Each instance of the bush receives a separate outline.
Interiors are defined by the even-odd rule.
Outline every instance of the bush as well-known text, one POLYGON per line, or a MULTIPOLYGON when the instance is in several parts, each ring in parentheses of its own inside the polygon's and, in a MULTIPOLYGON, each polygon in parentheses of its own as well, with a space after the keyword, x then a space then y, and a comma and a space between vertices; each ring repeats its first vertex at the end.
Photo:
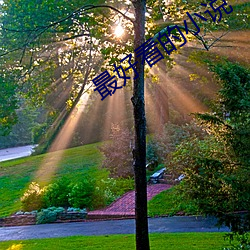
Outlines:
POLYGON ((93 204, 95 209, 104 207, 104 206, 108 205, 114 201, 117 198, 112 191, 114 187, 116 184, 116 180, 113 178, 105 178, 107 179, 102 179, 97 181, 95 187, 93 197, 93 204))
POLYGON ((57 218, 58 214, 64 212, 64 208, 60 207, 50 207, 46 209, 43 209, 39 212, 38 212, 36 220, 36 224, 43 224, 55 222, 57 218))
POLYGON ((72 186, 72 190, 70 191, 68 200, 70 205, 74 207, 80 208, 89 207, 87 208, 91 207, 92 203, 92 196, 94 192, 94 187, 93 182, 89 181, 86 179, 72 186))
POLYGON ((96 182, 96 185, 93 196, 93 202, 94 208, 100 208, 106 206, 110 204, 122 195, 127 192, 134 189, 134 180, 131 178, 121 178, 117 179, 111 178, 105 178, 107 179, 102 179, 96 182))
POLYGON ((199 208, 204 214, 216 216, 219 220, 220 224, 224 223, 227 226, 234 232, 242 233, 250 230, 250 181, 249 177, 250 149, 249 145, 250 139, 250 70, 240 65, 225 61, 218 64, 210 65, 210 69, 215 72, 222 87, 218 94, 218 99, 214 104, 213 113, 196 114, 197 122, 209 135, 203 139, 197 138, 184 142, 173 155, 170 164, 172 163, 173 171, 181 171, 185 176, 183 181, 184 187, 182 191, 189 198, 195 201, 199 208), (243 216, 238 213, 243 211, 247 213, 243 216))
POLYGON ((69 180, 65 178, 62 178, 52 184, 48 185, 45 189, 44 197, 44 201, 45 207, 49 207, 53 206, 60 207, 68 207, 69 205, 69 200, 68 202, 69 195, 71 188, 70 182, 69 180))
POLYGON ((47 123, 43 123, 41 124, 37 124, 32 130, 32 137, 33 137, 32 139, 34 144, 38 144, 40 141, 42 137, 46 132, 47 128, 48 130, 48 125, 47 123))
POLYGON ((27 190, 21 198, 22 205, 22 209, 25 211, 29 211, 38 210, 42 208, 44 203, 43 202, 43 195, 45 190, 40 187, 38 183, 34 182, 32 182, 29 186, 28 190, 27 190))
POLYGON ((247 233, 242 234, 236 233, 228 233, 227 235, 226 233, 225 239, 228 239, 230 243, 231 246, 229 247, 223 248, 223 250, 250 250, 250 241, 247 233), (235 240, 238 242, 235 244, 233 244, 235 240))

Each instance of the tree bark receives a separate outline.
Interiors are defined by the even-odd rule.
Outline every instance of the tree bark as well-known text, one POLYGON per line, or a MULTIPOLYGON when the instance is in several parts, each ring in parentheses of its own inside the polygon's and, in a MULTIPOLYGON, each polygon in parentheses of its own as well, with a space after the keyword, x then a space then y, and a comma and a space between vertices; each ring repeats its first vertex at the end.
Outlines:
MULTIPOLYGON (((144 64, 142 56, 137 57, 135 53, 134 58, 138 62, 135 66, 139 76, 134 81, 133 95, 132 100, 134 111, 135 142, 135 145, 133 151, 135 182, 135 205, 136 227, 136 250, 149 250, 148 224, 147 211, 147 192, 146 169, 146 123, 145 112, 144 89, 144 64)), ((146 0, 134 0, 133 4, 135 8, 135 14, 134 29, 135 33, 134 40, 134 48, 138 47, 145 42, 145 22, 146 4, 146 0)))

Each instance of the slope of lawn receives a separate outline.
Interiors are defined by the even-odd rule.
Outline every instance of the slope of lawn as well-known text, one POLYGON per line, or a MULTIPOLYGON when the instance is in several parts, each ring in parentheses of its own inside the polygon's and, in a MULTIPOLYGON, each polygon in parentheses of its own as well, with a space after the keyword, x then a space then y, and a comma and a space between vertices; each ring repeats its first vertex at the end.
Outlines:
POLYGON ((198 210, 196 206, 190 202, 189 203, 184 199, 176 192, 175 187, 173 187, 169 189, 162 192, 151 199, 148 204, 148 215, 151 217, 156 217, 164 215, 168 215, 171 216, 181 212, 181 214, 190 215, 195 215, 199 214, 198 210))
MULTIPOLYGON (((41 166, 43 161, 48 155, 47 153, 42 155, 35 156, 4 162, 0 162, 0 217, 4 217, 16 211, 20 210, 21 203, 20 202, 20 198, 31 181, 37 181, 35 177, 37 171, 41 166)), ((60 161, 56 167, 56 171, 53 175, 51 179, 52 180, 63 176, 73 181, 79 181, 87 174, 93 176, 97 175, 101 178, 100 174, 106 176, 108 172, 99 170, 98 168, 102 159, 102 156, 97 147, 101 143, 92 144, 65 150, 60 161)), ((49 157, 55 157, 59 152, 49 153, 49 157)))
MULTIPOLYGON (((17 241, 9 241, 0 243, 0 249, 8 250, 12 249, 19 250, 46 250, 48 249, 53 250, 53 249, 57 250, 68 249, 72 250, 85 249, 99 249, 103 250, 118 249, 122 250, 135 249, 135 235, 108 235, 106 236, 78 236, 63 238, 27 240, 17 241)), ((224 247, 229 246, 228 242, 223 240, 224 233, 170 233, 166 234, 150 234, 150 244, 152 250, 200 250, 220 250, 224 247)))

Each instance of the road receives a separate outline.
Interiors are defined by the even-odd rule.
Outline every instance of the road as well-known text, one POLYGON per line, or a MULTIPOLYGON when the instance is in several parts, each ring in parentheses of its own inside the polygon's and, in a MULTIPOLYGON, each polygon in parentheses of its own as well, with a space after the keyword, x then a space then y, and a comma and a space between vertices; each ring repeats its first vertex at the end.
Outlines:
MULTIPOLYGON (((115 220, 103 221, 85 222, 50 224, 45 224, 29 226, 5 227, 0 228, 0 241, 17 240, 47 238, 65 237, 70 236, 83 235, 87 236, 94 235, 128 234, 135 234, 135 219, 129 219, 127 220, 115 220)), ((152 233, 185 232, 227 232, 230 230, 226 227, 221 227, 219 230, 215 225, 217 220, 213 218, 207 218, 191 216, 173 216, 175 217, 153 218, 149 218, 149 232, 152 233)))
POLYGON ((33 150, 35 146, 33 145, 26 145, 28 146, 14 147, 15 148, 0 149, 0 162, 10 160, 19 158, 24 157, 31 155, 32 151, 33 150))

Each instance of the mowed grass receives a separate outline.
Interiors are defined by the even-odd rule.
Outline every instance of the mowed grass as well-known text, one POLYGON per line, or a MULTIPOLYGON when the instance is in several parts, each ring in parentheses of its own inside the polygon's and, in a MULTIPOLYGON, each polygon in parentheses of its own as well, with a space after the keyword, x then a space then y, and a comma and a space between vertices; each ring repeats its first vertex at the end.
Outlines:
MULTIPOLYGON (((36 177, 35 177, 38 170, 41 166, 44 159, 47 159, 48 154, 44 154, 42 155, 34 156, 0 163, 0 217, 7 216, 21 209, 21 205, 20 198, 23 194, 25 190, 32 181, 37 181, 36 177)), ((98 167, 102 161, 102 156, 97 147, 101 143, 96 143, 65 150, 62 155, 61 159, 56 166, 51 166, 51 169, 55 167, 56 171, 51 177, 50 181, 54 180, 63 176, 73 181, 78 181, 87 176, 94 176, 98 174, 100 179, 100 175, 107 175, 107 171, 101 171, 98 167)), ((50 158, 56 157, 59 152, 49 153, 50 158)))
MULTIPOLYGON (((135 249, 135 235, 108 235, 106 236, 78 236, 63 238, 42 239, 30 240, 14 241, 0 242, 0 250, 63 250, 80 250, 78 249, 90 250, 95 249, 108 250, 112 249, 127 250, 135 249)), ((224 233, 166 233, 158 234, 150 234, 150 240, 151 250, 199 250, 220 250, 229 245, 227 241, 224 241, 224 233)))
POLYGON ((170 215, 170 216, 174 215, 179 212, 183 212, 187 215, 195 215, 199 214, 198 208, 193 204, 190 202, 188 202, 184 199, 176 192, 175 187, 173 187, 169 189, 162 192, 151 199, 148 203, 148 215, 151 217, 156 217, 164 215, 170 215))

